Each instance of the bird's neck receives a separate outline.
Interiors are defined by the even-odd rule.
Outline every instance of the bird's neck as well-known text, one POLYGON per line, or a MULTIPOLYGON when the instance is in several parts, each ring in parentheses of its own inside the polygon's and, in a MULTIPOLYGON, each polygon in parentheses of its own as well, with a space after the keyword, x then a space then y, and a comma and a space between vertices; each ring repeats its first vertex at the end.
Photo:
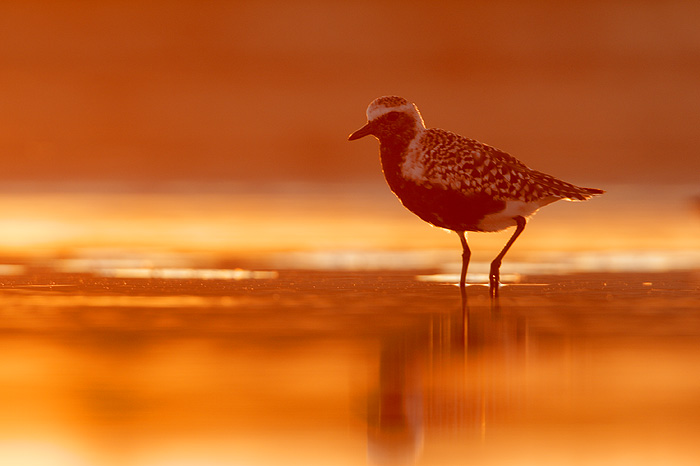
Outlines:
POLYGON ((419 131, 412 129, 411 130, 382 136, 379 138, 380 142, 380 157, 383 171, 388 183, 394 192, 404 181, 401 175, 401 166, 408 152, 409 147, 414 140, 420 137, 419 131))

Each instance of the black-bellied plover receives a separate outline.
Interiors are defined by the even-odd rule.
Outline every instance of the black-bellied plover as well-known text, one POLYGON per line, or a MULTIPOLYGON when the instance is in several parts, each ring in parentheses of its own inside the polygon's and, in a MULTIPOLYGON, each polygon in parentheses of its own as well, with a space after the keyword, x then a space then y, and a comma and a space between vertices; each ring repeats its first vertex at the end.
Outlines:
POLYGON ((406 208, 430 224, 455 231, 459 236, 463 248, 460 287, 464 292, 468 265, 471 253, 465 235, 466 231, 493 232, 515 226, 516 230, 499 254, 491 263, 489 277, 490 295, 497 298, 499 290, 499 269, 504 256, 524 229, 528 218, 540 208, 557 200, 586 200, 605 191, 599 189, 579 187, 529 168, 511 155, 490 146, 442 129, 427 129, 415 104, 396 96, 383 96, 372 101, 367 110, 367 124, 349 136, 349 141, 372 135, 379 139, 381 165, 388 185, 406 208))

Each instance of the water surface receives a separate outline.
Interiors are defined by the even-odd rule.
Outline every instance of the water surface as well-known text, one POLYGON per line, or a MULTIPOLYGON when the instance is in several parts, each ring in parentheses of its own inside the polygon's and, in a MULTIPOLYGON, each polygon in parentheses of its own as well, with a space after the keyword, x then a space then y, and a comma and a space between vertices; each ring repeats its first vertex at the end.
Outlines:
POLYGON ((3 277, 0 293, 0 457, 2 464, 53 465, 155 465, 398 464, 442 465, 457 464, 697 464, 700 458, 696 435, 700 423, 700 276, 695 272, 625 274, 608 273, 524 277, 519 284, 504 287, 498 307, 490 304, 485 286, 470 286, 466 320, 457 288, 449 284, 415 279, 429 271, 347 272, 282 271, 262 278, 221 279, 183 278, 124 278, 31 269, 28 273, 3 277))

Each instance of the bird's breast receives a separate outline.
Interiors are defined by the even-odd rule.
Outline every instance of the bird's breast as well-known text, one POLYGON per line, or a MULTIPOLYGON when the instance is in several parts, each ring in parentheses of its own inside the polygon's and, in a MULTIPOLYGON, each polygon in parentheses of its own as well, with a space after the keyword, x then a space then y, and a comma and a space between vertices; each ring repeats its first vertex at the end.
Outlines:
POLYGON ((390 188, 406 208, 425 221, 439 227, 459 231, 497 231, 516 224, 512 217, 530 209, 519 206, 513 210, 518 212, 508 218, 511 212, 506 207, 506 201, 496 199, 491 195, 484 192, 466 192, 461 189, 427 179, 425 175, 427 169, 421 153, 416 144, 418 138, 412 141, 401 141, 381 140, 380 153, 383 172, 390 188))
POLYGON ((496 200, 491 197, 481 193, 466 194, 457 190, 448 189, 441 185, 426 183, 417 183, 410 180, 400 179, 396 182, 392 182, 387 178, 390 188, 406 208, 425 221, 439 227, 457 231, 489 231, 481 229, 480 222, 487 216, 502 211, 505 207, 505 201, 496 200))

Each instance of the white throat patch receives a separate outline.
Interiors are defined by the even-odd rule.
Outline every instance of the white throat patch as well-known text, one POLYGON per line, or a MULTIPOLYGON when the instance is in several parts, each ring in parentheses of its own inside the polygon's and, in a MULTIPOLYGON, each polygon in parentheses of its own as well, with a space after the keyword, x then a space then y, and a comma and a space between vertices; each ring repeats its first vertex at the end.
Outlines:
POLYGON ((422 134, 419 132, 409 145, 403 159, 401 166, 401 172, 404 177, 413 181, 420 182, 424 177, 426 169, 425 158, 425 154, 421 145, 420 141, 422 134))

